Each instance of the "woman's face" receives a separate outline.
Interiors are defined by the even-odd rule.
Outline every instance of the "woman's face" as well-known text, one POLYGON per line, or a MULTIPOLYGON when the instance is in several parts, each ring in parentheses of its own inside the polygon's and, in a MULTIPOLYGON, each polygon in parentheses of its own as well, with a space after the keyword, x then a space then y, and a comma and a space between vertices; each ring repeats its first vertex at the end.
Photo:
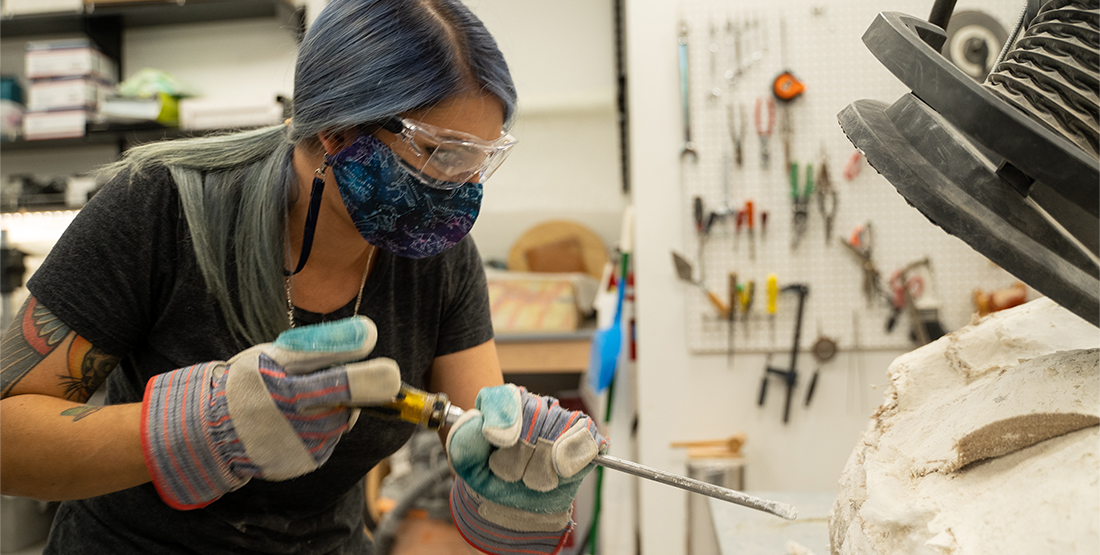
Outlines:
MULTIPOLYGON (((503 108, 501 102, 493 95, 470 92, 451 97, 432 107, 401 114, 406 118, 424 124, 473 136, 491 142, 501 138, 503 127, 503 108)), ((417 155, 411 146, 400 136, 381 128, 373 134, 395 153, 411 165, 417 166, 417 155)), ((432 175, 430 177, 446 180, 451 176, 441 175, 432 175)))

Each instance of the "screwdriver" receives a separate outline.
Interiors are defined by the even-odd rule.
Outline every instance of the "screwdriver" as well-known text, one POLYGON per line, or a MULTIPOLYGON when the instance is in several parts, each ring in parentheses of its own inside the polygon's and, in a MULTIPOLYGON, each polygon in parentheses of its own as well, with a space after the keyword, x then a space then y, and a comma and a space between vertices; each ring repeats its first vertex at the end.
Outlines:
POLYGON ((728 278, 729 310, 727 316, 728 333, 727 338, 727 365, 732 367, 734 355, 734 327, 739 296, 738 292, 739 288, 738 280, 738 276, 736 272, 729 272, 728 278))
POLYGON ((777 276, 773 273, 769 273, 766 279, 766 310, 769 316, 769 330, 773 344, 775 340, 775 317, 777 310, 778 287, 777 276))
POLYGON ((754 202, 751 200, 747 200, 743 211, 746 213, 745 224, 747 227, 750 246, 750 258, 755 258, 754 219, 754 202))
MULTIPOLYGON (((673 474, 608 455, 599 454, 592 460, 595 464, 667 485, 769 513, 788 520, 797 519, 797 508, 784 503, 767 500, 690 478, 673 474)), ((405 421, 447 434, 465 411, 449 403, 448 397, 442 393, 429 393, 403 384, 395 401, 381 406, 360 407, 363 412, 384 419, 405 421)))
POLYGON ((739 295, 739 299, 743 315, 743 319, 747 322, 749 317, 748 314, 752 306, 754 298, 754 287, 755 283, 753 280, 749 280, 742 287, 739 295))

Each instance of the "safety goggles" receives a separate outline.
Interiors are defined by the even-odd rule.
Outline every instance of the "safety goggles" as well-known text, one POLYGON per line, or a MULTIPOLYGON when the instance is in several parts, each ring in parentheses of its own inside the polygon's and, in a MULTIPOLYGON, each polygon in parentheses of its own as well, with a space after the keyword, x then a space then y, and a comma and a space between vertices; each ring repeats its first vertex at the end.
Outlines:
POLYGON ((420 181, 430 187, 441 189, 454 189, 468 182, 484 183, 495 171, 518 142, 516 138, 504 132, 494 141, 488 141, 472 135, 423 123, 396 115, 383 125, 384 129, 399 136, 415 158, 411 160, 402 156, 396 156, 403 164, 410 168, 420 181))

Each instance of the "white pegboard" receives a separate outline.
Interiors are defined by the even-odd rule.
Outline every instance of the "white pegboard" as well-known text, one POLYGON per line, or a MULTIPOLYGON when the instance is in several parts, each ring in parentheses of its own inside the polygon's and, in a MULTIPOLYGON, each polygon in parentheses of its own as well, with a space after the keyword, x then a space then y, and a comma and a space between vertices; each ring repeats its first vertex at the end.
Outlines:
MULTIPOLYGON (((1005 288, 1016 280, 955 237, 948 235, 907 204, 894 188, 863 161, 861 174, 849 182, 841 175, 854 149, 837 123, 837 114, 854 100, 869 98, 891 103, 908 91, 863 45, 860 37, 880 11, 898 11, 926 18, 932 2, 824 2, 790 1, 761 11, 756 3, 696 1, 680 1, 681 22, 688 29, 692 136, 699 158, 681 162, 685 238, 682 252, 712 291, 727 300, 728 272, 737 272, 740 282, 755 281, 755 299, 748 315, 739 315, 734 330, 735 350, 778 352, 790 350, 798 296, 781 294, 774 322, 765 314, 765 276, 775 272, 781 286, 804 282, 809 288, 800 344, 805 350, 819 334, 835 339, 842 349, 911 349, 908 321, 902 316, 890 334, 884 328, 891 311, 882 300, 867 301, 862 292, 862 269, 856 258, 837 239, 848 236, 856 225, 871 221, 874 231, 873 259, 885 280, 895 270, 926 255, 931 261, 931 272, 922 272, 926 293, 919 305, 938 304, 940 320, 948 332, 971 321, 973 290, 1005 288), (770 97, 772 80, 786 68, 806 84, 807 92, 787 106, 793 125, 791 159, 799 163, 828 164, 830 180, 839 197, 831 239, 825 238, 824 221, 814 198, 810 199, 807 229, 797 248, 792 248, 792 203, 778 122, 770 139, 771 167, 760 168, 760 143, 753 126, 755 99, 770 97), (729 203, 738 210, 751 198, 757 211, 756 233, 735 232, 732 218, 716 223, 700 255, 693 217, 693 197, 702 197, 707 212, 723 209, 725 165, 729 165, 729 203), (734 47, 726 45, 726 26, 731 24, 742 29, 742 60, 757 51, 760 58, 731 83, 725 79, 734 47), (732 147, 726 111, 741 106, 746 116, 743 166, 731 165, 732 147), (768 212, 766 233, 760 229, 760 212, 768 212)), ((729 328, 701 291, 688 297, 689 348, 696 353, 727 352, 729 328)), ((1011 31, 1020 3, 1001 0, 970 7, 961 1, 955 10, 982 9, 1011 31)))

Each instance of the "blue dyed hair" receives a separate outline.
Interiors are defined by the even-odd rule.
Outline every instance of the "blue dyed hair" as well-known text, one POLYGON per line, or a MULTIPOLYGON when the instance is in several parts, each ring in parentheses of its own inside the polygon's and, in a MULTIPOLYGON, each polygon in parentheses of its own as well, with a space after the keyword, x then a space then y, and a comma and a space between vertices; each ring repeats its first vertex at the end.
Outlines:
POLYGON ((299 49, 295 78, 292 124, 221 136, 153 143, 129 150, 121 160, 102 170, 111 175, 127 169, 131 180, 152 165, 167 166, 177 184, 199 266, 209 291, 217 300, 231 330, 244 345, 270 341, 288 327, 283 270, 286 254, 287 205, 295 179, 290 157, 295 146, 316 141, 317 134, 383 122, 392 116, 432 105, 465 92, 486 92, 501 100, 506 128, 513 119, 517 95, 506 62, 486 27, 464 4, 454 0, 331 0, 310 27, 299 49))
POLYGON ((499 98, 503 103, 506 122, 510 121, 515 106, 516 94, 507 66, 494 40, 479 20, 462 3, 445 0, 394 1, 380 0, 333 0, 323 11, 308 32, 300 49, 295 80, 294 113, 291 130, 291 140, 313 136, 322 131, 380 122, 396 114, 434 105, 461 92, 483 90, 499 98), (346 55, 350 51, 362 55, 346 55))

